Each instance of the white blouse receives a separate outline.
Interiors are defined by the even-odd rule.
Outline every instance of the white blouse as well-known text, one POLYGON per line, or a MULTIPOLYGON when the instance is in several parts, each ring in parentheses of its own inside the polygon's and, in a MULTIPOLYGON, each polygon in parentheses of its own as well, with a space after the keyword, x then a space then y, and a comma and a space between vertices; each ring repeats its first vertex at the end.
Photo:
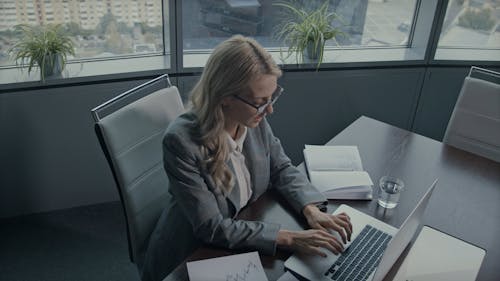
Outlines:
POLYGON ((229 133, 227 135, 230 149, 229 156, 233 166, 234 167, 235 177, 240 189, 240 208, 246 206, 252 194, 250 175, 247 166, 245 162, 245 157, 242 153, 243 144, 247 134, 247 128, 243 127, 243 132, 239 138, 235 140, 231 137, 229 133))

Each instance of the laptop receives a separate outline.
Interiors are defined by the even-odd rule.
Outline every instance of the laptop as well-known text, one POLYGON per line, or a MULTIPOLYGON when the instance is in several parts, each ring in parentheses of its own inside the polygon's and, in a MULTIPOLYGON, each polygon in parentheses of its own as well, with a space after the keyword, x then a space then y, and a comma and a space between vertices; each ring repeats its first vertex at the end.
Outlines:
MULTIPOLYGON (((326 250, 327 257, 313 256, 301 254, 295 254, 285 261, 285 268, 309 280, 331 280, 378 281, 382 280, 413 237, 419 225, 432 193, 437 183, 437 178, 429 188, 399 229, 355 209, 343 204, 338 207, 333 214, 345 212, 350 216, 353 229, 350 242, 346 245, 343 253, 338 255, 326 250)), ((340 237, 335 231, 334 235, 340 240, 340 237)))

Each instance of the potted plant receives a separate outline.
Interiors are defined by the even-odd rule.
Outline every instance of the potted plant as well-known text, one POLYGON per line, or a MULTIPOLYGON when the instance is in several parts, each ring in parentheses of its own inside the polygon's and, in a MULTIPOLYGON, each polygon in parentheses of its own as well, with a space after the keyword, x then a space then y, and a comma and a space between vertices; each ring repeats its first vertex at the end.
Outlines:
POLYGON ((66 64, 68 55, 74 55, 74 44, 70 37, 66 34, 60 24, 56 25, 49 24, 44 26, 32 26, 23 24, 15 26, 15 30, 19 33, 20 39, 10 48, 9 52, 13 57, 17 65, 24 67, 28 66, 28 73, 31 72, 34 66, 38 66, 40 70, 40 77, 43 82, 46 77, 60 75, 66 64))
POLYGON ((312 60, 318 60, 317 69, 323 60, 324 48, 326 41, 331 39, 335 40, 338 35, 346 35, 340 29, 332 24, 335 20, 342 21, 336 13, 329 11, 329 1, 326 1, 316 9, 307 9, 300 5, 295 5, 284 2, 275 3, 274 5, 285 8, 287 19, 280 25, 276 35, 278 39, 282 40, 288 47, 288 56, 295 53, 298 62, 304 62, 304 56, 312 60))

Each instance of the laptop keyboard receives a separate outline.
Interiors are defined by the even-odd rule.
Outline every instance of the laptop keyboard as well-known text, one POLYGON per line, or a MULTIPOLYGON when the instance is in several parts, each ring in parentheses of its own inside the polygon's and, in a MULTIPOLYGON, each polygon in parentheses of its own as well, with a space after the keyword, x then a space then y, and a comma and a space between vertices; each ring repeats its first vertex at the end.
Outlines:
POLYGON ((378 264, 385 249, 392 236, 367 224, 360 233, 347 249, 346 248, 337 261, 323 274, 333 280, 339 281, 342 280, 358 281, 365 280, 372 272, 378 264))

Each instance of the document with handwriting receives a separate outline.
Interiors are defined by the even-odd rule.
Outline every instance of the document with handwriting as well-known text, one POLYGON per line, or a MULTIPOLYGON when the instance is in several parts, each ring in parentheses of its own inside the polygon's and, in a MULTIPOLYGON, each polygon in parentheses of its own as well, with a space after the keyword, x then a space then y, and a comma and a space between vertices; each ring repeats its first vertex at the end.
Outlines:
POLYGON ((265 274, 258 252, 247 253, 227 256, 202 260, 190 262, 187 263, 187 268, 190 281, 266 281, 268 280, 265 274))

